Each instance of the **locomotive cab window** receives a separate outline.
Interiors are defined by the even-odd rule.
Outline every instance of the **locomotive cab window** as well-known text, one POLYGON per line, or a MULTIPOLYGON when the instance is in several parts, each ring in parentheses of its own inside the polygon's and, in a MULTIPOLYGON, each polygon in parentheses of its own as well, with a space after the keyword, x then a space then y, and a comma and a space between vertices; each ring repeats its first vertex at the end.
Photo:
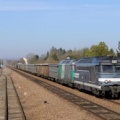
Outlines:
POLYGON ((103 73, 113 73, 113 66, 111 65, 103 65, 102 67, 103 73))
POLYGON ((115 66, 115 72, 120 73, 120 66, 115 66))

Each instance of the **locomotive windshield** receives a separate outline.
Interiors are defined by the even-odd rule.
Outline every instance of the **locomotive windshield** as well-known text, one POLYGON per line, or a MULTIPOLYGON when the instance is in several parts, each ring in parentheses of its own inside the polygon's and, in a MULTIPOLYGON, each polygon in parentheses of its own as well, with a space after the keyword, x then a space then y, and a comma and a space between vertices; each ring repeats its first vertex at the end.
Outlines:
POLYGON ((110 65, 102 65, 102 69, 103 73, 114 73, 117 72, 115 73, 120 73, 120 66, 110 65))
POLYGON ((114 71, 113 70, 113 66, 111 65, 103 65, 102 68, 103 69, 103 73, 113 73, 114 71))
POLYGON ((115 69, 116 73, 120 73, 120 66, 115 66, 115 69))

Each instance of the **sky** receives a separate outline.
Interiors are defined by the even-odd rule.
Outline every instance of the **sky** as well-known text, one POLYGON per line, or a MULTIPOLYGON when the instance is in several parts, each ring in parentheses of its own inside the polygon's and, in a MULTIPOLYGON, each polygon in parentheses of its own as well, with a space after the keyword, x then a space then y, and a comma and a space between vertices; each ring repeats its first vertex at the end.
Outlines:
POLYGON ((0 0, 0 58, 3 59, 7 58, 12 59, 12 58, 17 59, 24 57, 30 53, 36 54, 40 56, 47 53, 52 47, 58 48, 62 48, 66 50, 77 50, 85 48, 89 48, 93 45, 98 45, 100 41, 105 42, 105 44, 110 48, 108 49, 112 48, 116 51, 118 48, 118 43, 120 40, 120 0, 0 0))

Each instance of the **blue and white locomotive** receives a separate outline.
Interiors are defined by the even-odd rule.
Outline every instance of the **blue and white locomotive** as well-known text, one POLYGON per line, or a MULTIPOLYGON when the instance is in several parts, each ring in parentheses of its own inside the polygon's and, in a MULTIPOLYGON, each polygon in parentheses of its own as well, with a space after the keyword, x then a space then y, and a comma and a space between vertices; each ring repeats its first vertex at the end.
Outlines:
POLYGON ((120 58, 108 57, 90 57, 88 58, 82 58, 77 61, 75 65, 76 69, 75 68, 74 79, 74 85, 79 89, 84 89, 88 91, 91 91, 93 94, 98 95, 104 96, 107 95, 114 97, 118 97, 120 94, 120 58))

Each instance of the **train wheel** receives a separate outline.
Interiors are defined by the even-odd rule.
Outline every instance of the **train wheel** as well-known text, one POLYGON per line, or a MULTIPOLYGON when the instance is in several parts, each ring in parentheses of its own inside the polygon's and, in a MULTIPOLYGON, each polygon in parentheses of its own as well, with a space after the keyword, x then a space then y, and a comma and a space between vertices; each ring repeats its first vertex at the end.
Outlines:
POLYGON ((94 96, 95 94, 95 89, 93 88, 91 88, 91 91, 94 96))
POLYGON ((98 97, 99 95, 100 97, 100 91, 96 89, 92 88, 91 87, 92 94, 93 94, 98 97))
POLYGON ((76 86, 78 90, 81 90, 81 87, 78 83, 77 86, 76 86))
POLYGON ((72 88, 74 88, 74 84, 70 82, 67 82, 67 85, 72 88))
POLYGON ((100 91, 96 89, 96 95, 99 96, 100 96, 100 91))
POLYGON ((63 80, 60 80, 59 82, 62 86, 63 84, 63 80))
POLYGON ((105 91, 101 91, 100 94, 100 95, 102 98, 105 97, 105 91))

